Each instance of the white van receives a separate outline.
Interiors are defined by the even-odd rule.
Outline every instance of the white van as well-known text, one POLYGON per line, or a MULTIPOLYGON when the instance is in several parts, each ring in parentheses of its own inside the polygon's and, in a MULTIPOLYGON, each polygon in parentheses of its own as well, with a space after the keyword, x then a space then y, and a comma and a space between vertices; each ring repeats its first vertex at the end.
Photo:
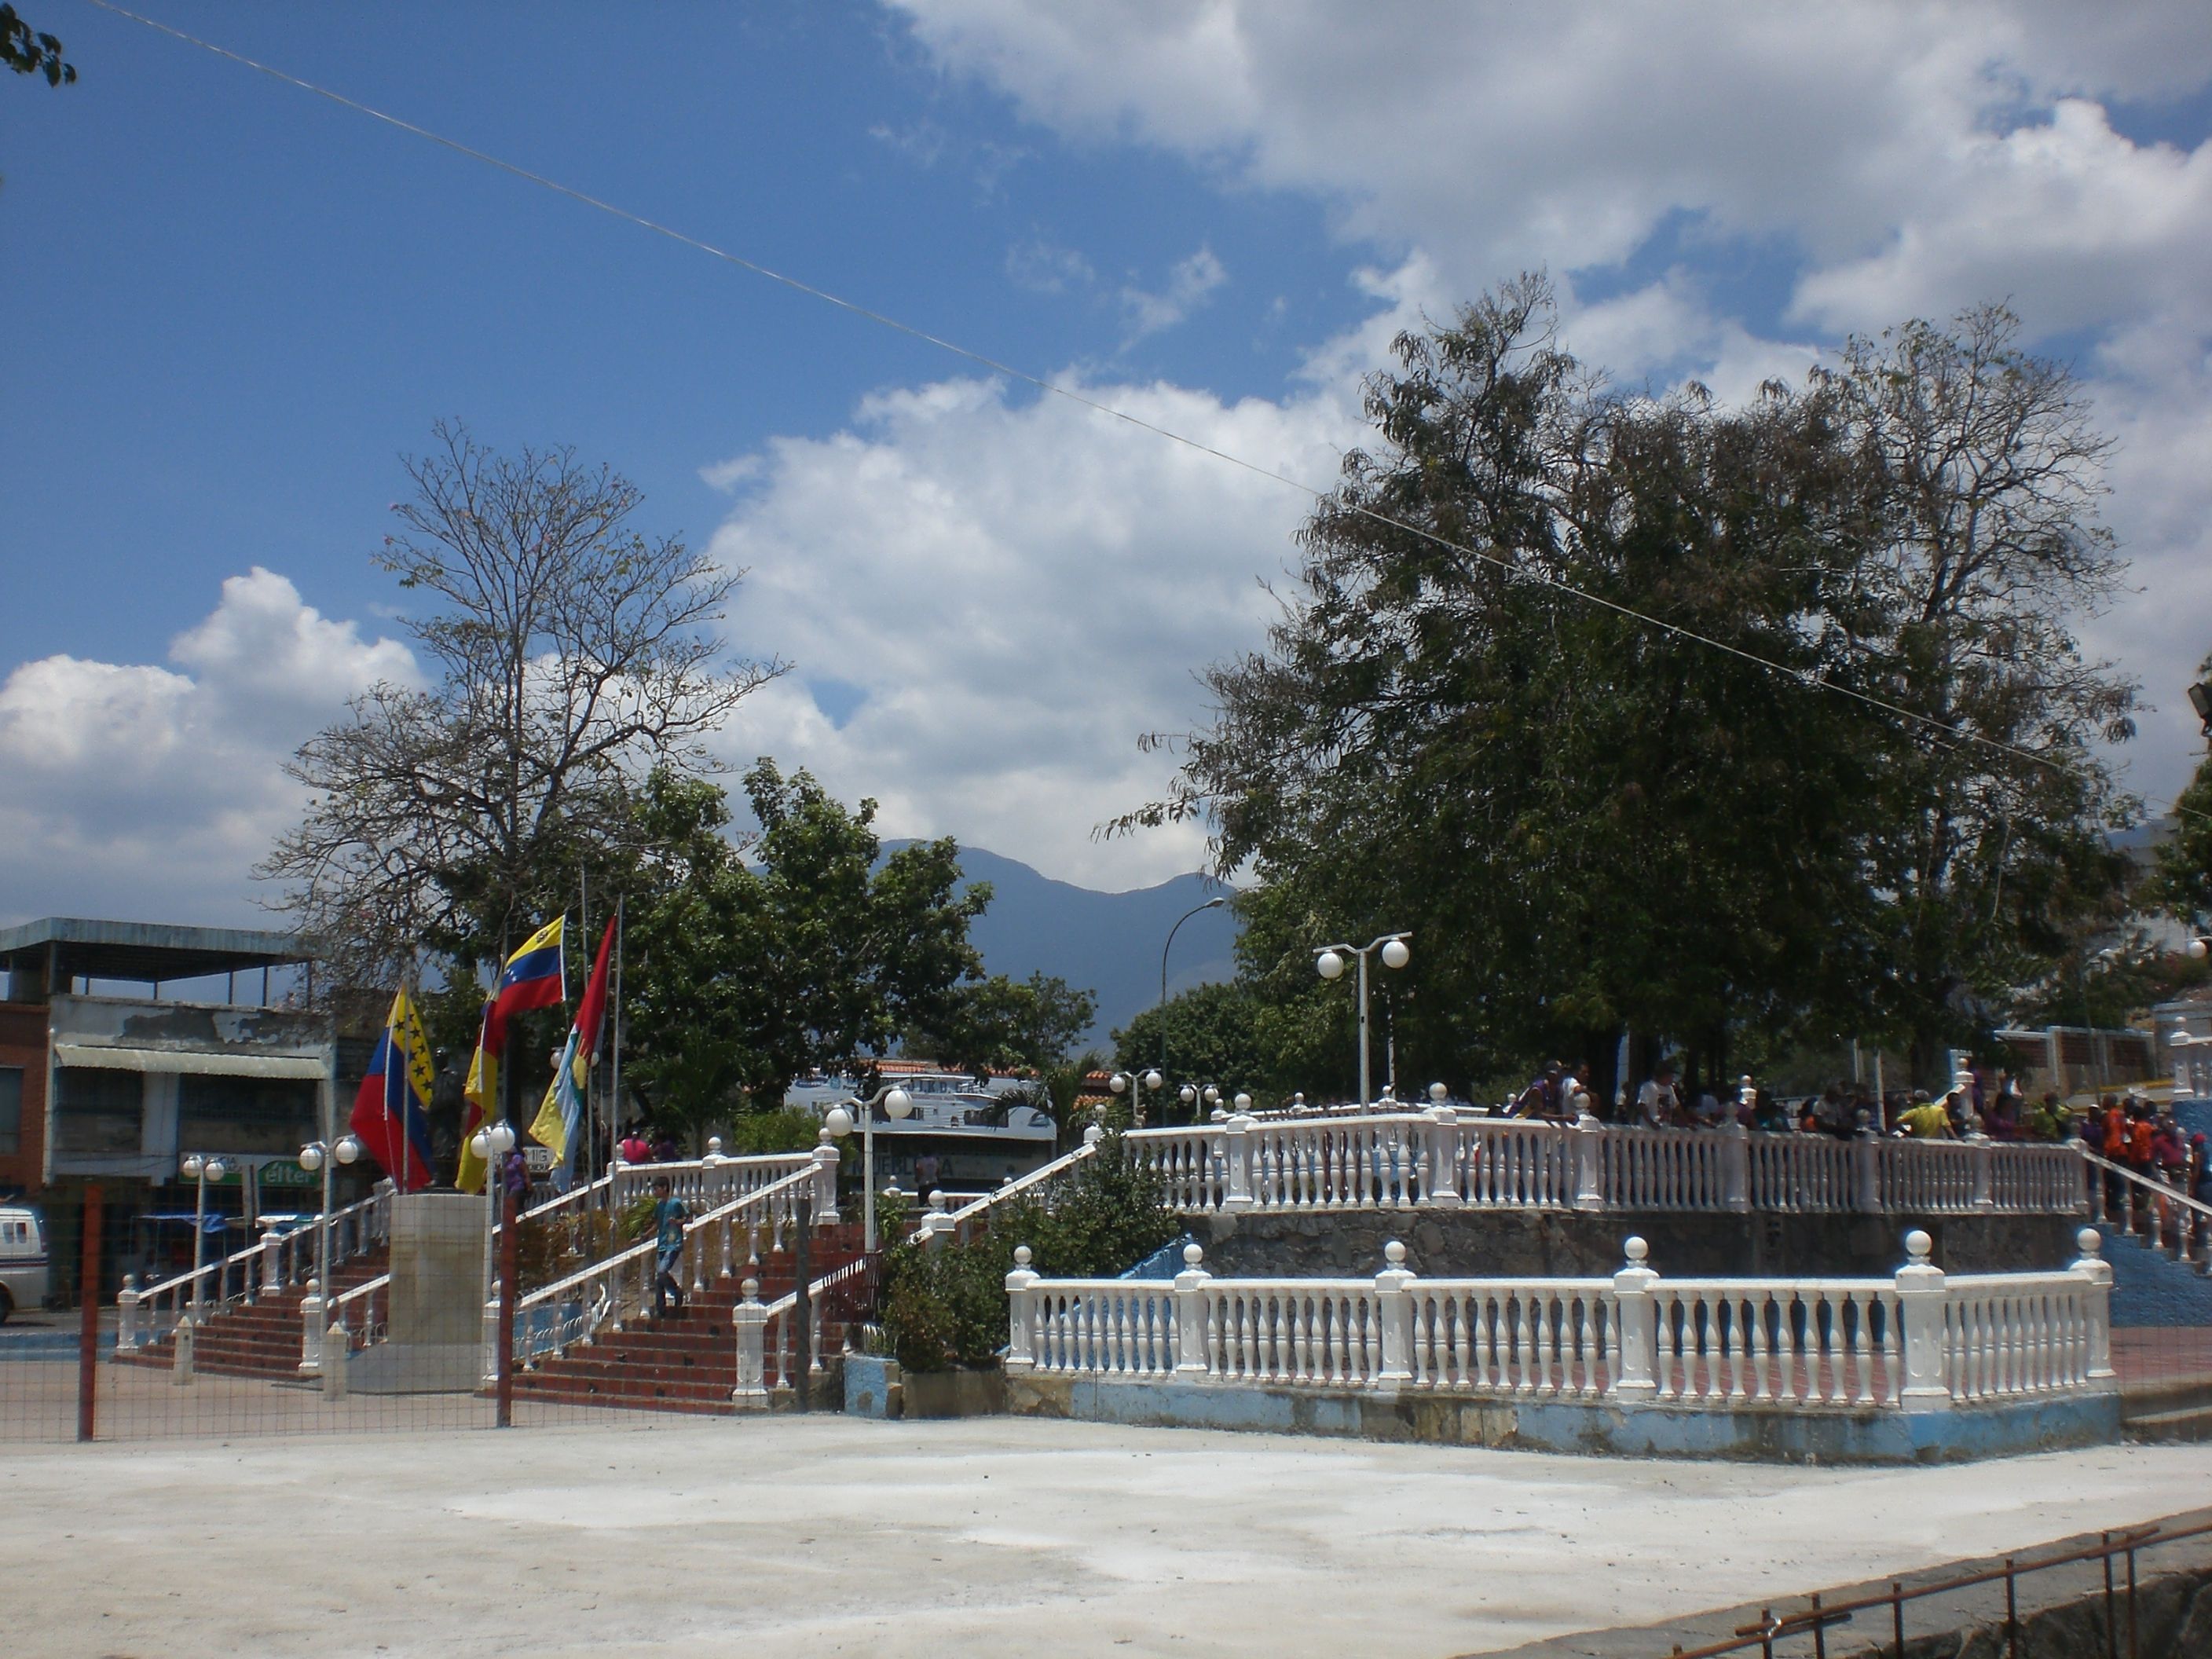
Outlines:
POLYGON ((17 1308, 40 1309, 48 1294, 49 1260, 43 1218, 38 1211, 21 1206, 0 1206, 0 1324, 17 1308))

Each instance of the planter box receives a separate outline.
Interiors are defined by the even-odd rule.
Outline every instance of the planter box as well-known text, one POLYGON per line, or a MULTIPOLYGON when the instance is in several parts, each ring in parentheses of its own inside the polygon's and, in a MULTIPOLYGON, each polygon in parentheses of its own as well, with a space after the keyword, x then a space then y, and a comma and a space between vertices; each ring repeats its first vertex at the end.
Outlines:
POLYGON ((903 1412, 903 1391, 901 1370, 896 1361, 889 1358, 849 1353, 844 1357, 843 1409, 849 1415, 881 1419, 898 1418, 903 1412))
POLYGON ((988 1368, 904 1375, 902 1381, 904 1415, 911 1419, 944 1419, 1004 1414, 1006 1394, 1004 1374, 995 1365, 988 1368))

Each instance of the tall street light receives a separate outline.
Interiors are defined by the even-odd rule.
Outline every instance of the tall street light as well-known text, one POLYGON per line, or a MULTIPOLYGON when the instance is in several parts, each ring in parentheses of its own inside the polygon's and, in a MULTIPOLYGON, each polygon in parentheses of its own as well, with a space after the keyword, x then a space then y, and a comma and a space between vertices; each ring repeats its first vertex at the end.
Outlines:
MULTIPOLYGON (((1162 1078, 1165 1074, 1168 1059, 1168 1027, 1166 1012, 1169 951, 1177 932, 1182 925, 1196 915, 1224 906, 1229 902, 1226 895, 1218 895, 1182 915, 1170 930, 1164 945, 1161 960, 1161 987, 1159 1001, 1161 1057, 1158 1069, 1162 1078)), ((1160 1085, 1159 1081, 1152 1081, 1151 1086, 1157 1090, 1160 1085)))
POLYGON ((1161 1071, 1155 1069, 1140 1074, 1133 1073, 1115 1073, 1109 1080, 1109 1088, 1117 1096, 1126 1093, 1130 1097, 1132 1128, 1143 1128, 1145 1117, 1141 1095, 1146 1089, 1156 1092, 1164 1085, 1164 1076, 1161 1071))
POLYGON ((506 1156, 516 1145, 516 1132, 511 1124, 502 1119, 487 1124, 471 1134, 468 1146, 484 1167, 487 1204, 482 1303, 489 1304, 497 1270, 495 1260, 495 1241, 506 1205, 506 1156))
POLYGON ((221 1158, 194 1152, 185 1157, 180 1163, 181 1174, 198 1183, 194 1232, 192 1305, 196 1313, 204 1304, 204 1280, 202 1277, 207 1183, 210 1181, 221 1182, 228 1170, 221 1158))
MULTIPOLYGON (((875 1166, 873 1150, 873 1110, 879 1103, 890 1119, 902 1120, 913 1111, 913 1098, 902 1088, 886 1085, 865 1102, 852 1097, 833 1107, 824 1116, 824 1127, 833 1138, 842 1139, 852 1132, 856 1111, 862 1131, 864 1152, 864 1250, 872 1253, 877 1248, 875 1166)), ((927 1194, 921 1194, 925 1205, 930 1200, 927 1194)))
POLYGON ((319 1139, 302 1146, 296 1160, 307 1173, 321 1173, 321 1199, 316 1240, 316 1273, 326 1301, 336 1295, 331 1282, 328 1229, 333 1194, 334 1164, 354 1164, 365 1148, 349 1132, 328 1148, 319 1139))
POLYGON ((1324 980, 1334 981, 1343 975, 1346 956, 1355 957, 1358 963, 1359 1104, 1364 1112, 1370 1102, 1370 1072, 1369 956, 1379 951, 1383 965, 1395 969, 1404 968, 1409 960, 1408 931, 1380 935, 1362 948, 1337 943, 1316 950, 1316 969, 1324 980))

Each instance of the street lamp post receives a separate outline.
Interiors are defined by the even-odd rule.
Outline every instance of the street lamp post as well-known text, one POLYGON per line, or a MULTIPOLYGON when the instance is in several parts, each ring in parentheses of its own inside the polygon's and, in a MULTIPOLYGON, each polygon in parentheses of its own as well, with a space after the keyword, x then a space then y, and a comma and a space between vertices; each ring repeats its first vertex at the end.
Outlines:
POLYGON ((179 1164, 182 1174, 198 1183, 194 1231, 192 1304, 196 1316, 204 1302, 203 1269, 206 1190, 209 1181, 222 1182, 228 1169, 221 1158, 194 1152, 185 1157, 179 1164))
POLYGON ((1370 1103, 1370 1022, 1368 1003, 1370 954, 1379 951, 1384 966, 1401 969, 1409 962, 1408 931, 1380 935, 1362 948, 1338 943, 1316 949, 1316 968, 1322 979, 1334 981, 1342 975, 1346 956, 1354 957, 1358 963, 1359 1106, 1364 1112, 1370 1103))
POLYGON ((334 1164, 351 1165, 365 1149, 349 1132, 328 1148, 320 1139, 303 1145, 297 1159, 301 1168, 310 1173, 321 1172, 321 1195, 316 1240, 316 1273, 326 1298, 334 1295, 330 1273, 329 1224, 333 1194, 334 1164))
MULTIPOLYGON (((1161 987, 1158 1007, 1160 1012, 1160 1059, 1158 1071, 1163 1077, 1166 1071, 1168 1060, 1168 1028, 1166 1012, 1169 952, 1176 933, 1183 924, 1198 914, 1223 907, 1228 901, 1227 895, 1217 895, 1181 916, 1170 930, 1163 947, 1161 961, 1161 987)), ((1155 1081, 1151 1086, 1156 1089, 1161 1085, 1155 1081)))
POLYGON ((912 1097, 902 1088, 886 1085, 864 1103, 854 1097, 837 1103, 824 1116, 824 1127, 833 1137, 842 1139, 852 1131, 856 1110, 862 1132, 864 1152, 864 1250, 872 1253, 877 1248, 876 1206, 873 1145, 873 1109, 880 1103, 890 1118, 902 1121, 913 1109, 912 1097))
POLYGON ((495 1277, 495 1243, 504 1207, 506 1178, 505 1158, 517 1142, 514 1126, 502 1120, 487 1124, 471 1136, 470 1149, 484 1166, 487 1203, 487 1224, 485 1231, 482 1303, 489 1304, 495 1277))
POLYGON ((1133 1128, 1143 1128, 1145 1121, 1142 1091, 1148 1090, 1157 1092, 1164 1085, 1164 1076, 1161 1070, 1153 1069, 1142 1073, 1116 1072, 1109 1079, 1109 1087, 1115 1095, 1129 1094, 1131 1108, 1131 1125, 1133 1128))

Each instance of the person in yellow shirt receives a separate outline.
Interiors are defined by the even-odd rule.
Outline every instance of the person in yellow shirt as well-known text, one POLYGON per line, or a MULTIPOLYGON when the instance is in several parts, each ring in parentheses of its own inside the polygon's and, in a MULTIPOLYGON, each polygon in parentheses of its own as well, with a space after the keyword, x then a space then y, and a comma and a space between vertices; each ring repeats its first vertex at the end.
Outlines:
POLYGON ((1952 1138, 1954 1133, 1948 1113, 1943 1104, 1920 1096, 1898 1119, 1899 1127, 1915 1138, 1952 1138))

